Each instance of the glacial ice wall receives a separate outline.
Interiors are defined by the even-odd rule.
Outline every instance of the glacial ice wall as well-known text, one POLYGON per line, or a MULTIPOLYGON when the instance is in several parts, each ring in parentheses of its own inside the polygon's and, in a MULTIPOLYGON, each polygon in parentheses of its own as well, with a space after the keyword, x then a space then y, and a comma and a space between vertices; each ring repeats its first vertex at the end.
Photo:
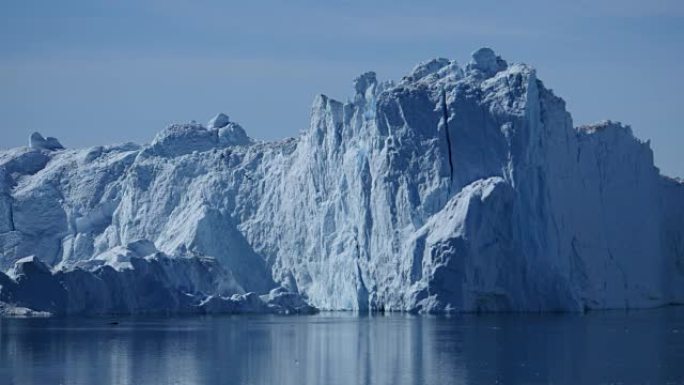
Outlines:
POLYGON ((579 310, 647 307, 684 302, 684 183, 658 174, 649 144, 634 137, 629 127, 610 121, 575 128, 562 100, 545 87, 531 67, 523 64, 509 64, 487 48, 478 50, 466 67, 447 59, 435 59, 419 65, 398 82, 378 82, 375 73, 366 73, 354 80, 354 96, 344 103, 320 94, 313 103, 310 128, 300 136, 275 142, 254 141, 223 113, 204 126, 196 123, 172 125, 158 134, 150 144, 105 146, 80 150, 34 147, 0 151, 0 269, 9 271, 26 256, 36 256, 56 273, 81 269, 123 247, 145 241, 168 258, 215 260, 223 272, 203 294, 222 296, 275 290, 299 294, 310 304, 320 309, 397 310, 429 312, 579 310))

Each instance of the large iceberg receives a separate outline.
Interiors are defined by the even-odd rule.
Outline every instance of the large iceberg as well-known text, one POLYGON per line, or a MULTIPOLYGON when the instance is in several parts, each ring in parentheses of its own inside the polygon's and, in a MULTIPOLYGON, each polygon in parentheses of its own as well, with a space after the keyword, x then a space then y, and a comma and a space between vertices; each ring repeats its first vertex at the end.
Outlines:
POLYGON ((609 121, 575 128, 562 100, 543 84, 529 65, 508 63, 485 47, 464 67, 449 59, 435 59, 419 65, 398 82, 379 82, 371 71, 354 80, 354 96, 344 103, 320 94, 313 103, 310 128, 298 137, 274 142, 255 141, 224 114, 217 115, 207 126, 196 123, 171 125, 146 145, 129 144, 74 150, 32 139, 32 147, 0 151, 0 270, 0 306, 15 313, 220 312, 269 311, 280 313, 325 310, 444 312, 506 311, 582 311, 595 309, 652 307, 684 302, 684 182, 659 175, 649 144, 634 137, 629 126, 609 121))

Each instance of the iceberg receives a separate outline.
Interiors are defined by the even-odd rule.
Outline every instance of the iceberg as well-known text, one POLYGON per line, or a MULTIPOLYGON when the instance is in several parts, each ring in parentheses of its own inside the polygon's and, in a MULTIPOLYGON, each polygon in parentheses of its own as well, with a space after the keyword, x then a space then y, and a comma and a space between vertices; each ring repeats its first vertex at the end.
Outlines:
POLYGON ((269 142, 255 140, 222 112, 205 125, 194 123, 170 125, 146 145, 126 144, 64 150, 56 141, 31 138, 31 146, 0 151, 0 271, 0 308, 7 314, 207 313, 269 312, 283 314, 320 310, 397 311, 428 313, 511 311, 579 311, 654 307, 684 302, 684 181, 659 174, 649 142, 635 138, 629 126, 609 120, 575 128, 563 101, 540 81, 531 66, 506 61, 485 47, 464 66, 443 57, 422 63, 397 82, 379 81, 373 71, 354 79, 354 96, 345 103, 320 94, 313 102, 310 127, 298 137, 269 142))

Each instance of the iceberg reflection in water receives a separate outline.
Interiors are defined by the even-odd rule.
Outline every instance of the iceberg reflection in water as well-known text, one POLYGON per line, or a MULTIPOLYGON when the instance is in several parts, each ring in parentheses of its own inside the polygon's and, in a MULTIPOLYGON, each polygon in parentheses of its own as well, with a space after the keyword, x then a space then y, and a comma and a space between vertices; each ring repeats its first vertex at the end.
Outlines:
POLYGON ((399 315, 356 316, 348 313, 325 313, 313 316, 247 316, 164 318, 123 318, 115 321, 102 319, 0 319, 0 383, 5 384, 298 384, 478 384, 507 383, 684 383, 684 307, 632 312, 602 312, 583 315, 553 314, 501 314, 442 317, 399 315))

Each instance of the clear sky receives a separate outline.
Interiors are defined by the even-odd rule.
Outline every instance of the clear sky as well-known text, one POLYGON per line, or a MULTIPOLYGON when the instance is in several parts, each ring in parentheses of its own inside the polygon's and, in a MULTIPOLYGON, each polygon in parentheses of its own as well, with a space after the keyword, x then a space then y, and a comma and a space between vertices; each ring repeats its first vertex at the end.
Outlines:
POLYGON ((418 63, 434 57, 449 57, 466 63, 469 53, 482 46, 490 46, 509 62, 525 62, 536 67, 540 78, 565 99, 577 125, 607 118, 631 124, 638 137, 652 140, 656 162, 665 174, 684 176, 684 51, 684 2, 678 0, 482 1, 185 1, 177 0, 141 1, 68 1, 0 0, 0 148, 24 145, 31 131, 58 137, 67 148, 130 141, 145 143, 170 122, 206 121, 218 112, 224 112, 243 125, 252 138, 271 139, 293 136, 307 127, 311 103, 318 92, 343 100, 352 94, 351 78, 367 70, 375 70, 381 79, 398 79, 418 63))

